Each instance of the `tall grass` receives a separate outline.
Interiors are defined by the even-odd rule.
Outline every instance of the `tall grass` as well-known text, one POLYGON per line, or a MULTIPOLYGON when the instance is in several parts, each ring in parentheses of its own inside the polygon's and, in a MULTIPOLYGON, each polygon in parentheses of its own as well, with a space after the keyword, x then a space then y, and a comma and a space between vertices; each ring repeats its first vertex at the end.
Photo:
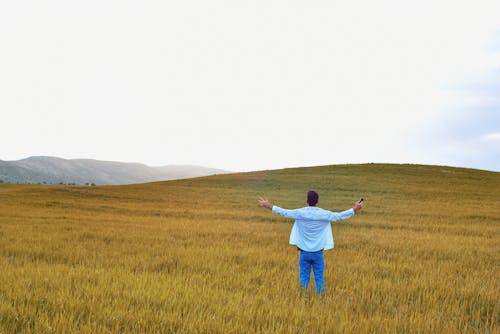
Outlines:
POLYGON ((0 185, 0 333, 7 333, 319 333, 474 333, 498 333, 500 329, 499 239, 500 225, 500 174, 476 170, 412 165, 379 165, 373 164, 318 167, 259 172, 127 186, 79 187, 0 185), (322 298, 298 290, 298 253, 287 243, 292 222, 256 206, 258 196, 264 196, 280 206, 291 208, 305 206, 305 194, 311 188, 320 193, 320 207, 338 211, 349 208, 360 195, 366 199, 365 209, 350 220, 334 223, 335 250, 325 252, 326 297, 322 298))

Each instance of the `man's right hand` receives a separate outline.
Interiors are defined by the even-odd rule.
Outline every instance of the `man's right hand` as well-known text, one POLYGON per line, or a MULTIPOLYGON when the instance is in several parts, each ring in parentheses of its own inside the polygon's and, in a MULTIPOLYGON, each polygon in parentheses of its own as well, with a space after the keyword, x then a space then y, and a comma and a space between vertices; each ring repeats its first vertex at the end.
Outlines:
POLYGON ((362 209, 363 205, 363 202, 361 202, 357 201, 356 203, 355 201, 355 204, 353 208, 355 212, 356 212, 362 209))

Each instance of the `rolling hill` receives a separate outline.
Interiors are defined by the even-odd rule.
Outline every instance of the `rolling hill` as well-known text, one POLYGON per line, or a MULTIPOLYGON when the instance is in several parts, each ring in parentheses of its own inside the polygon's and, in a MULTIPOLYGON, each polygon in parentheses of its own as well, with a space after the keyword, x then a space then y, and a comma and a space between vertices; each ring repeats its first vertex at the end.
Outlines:
POLYGON ((500 329, 500 268, 500 173, 440 166, 373 164, 311 167, 210 176, 199 178, 130 185, 89 187, 0 184, 0 332, 167 333, 498 333, 500 329), (365 199, 365 208, 351 219, 332 223, 336 249, 325 252, 326 295, 322 299, 298 289, 297 249, 287 244, 293 222, 256 205, 260 195, 285 208, 304 207, 306 192, 311 189, 319 191, 319 206, 335 211, 347 209, 362 195, 365 199))
POLYGON ((173 165, 158 167, 152 167, 138 163, 129 163, 83 159, 73 159, 69 160, 55 157, 40 156, 14 161, 0 161, 0 180, 12 183, 57 184, 77 184, 82 185, 87 184, 104 185, 141 183, 204 176, 229 172, 223 170, 199 166, 173 165))

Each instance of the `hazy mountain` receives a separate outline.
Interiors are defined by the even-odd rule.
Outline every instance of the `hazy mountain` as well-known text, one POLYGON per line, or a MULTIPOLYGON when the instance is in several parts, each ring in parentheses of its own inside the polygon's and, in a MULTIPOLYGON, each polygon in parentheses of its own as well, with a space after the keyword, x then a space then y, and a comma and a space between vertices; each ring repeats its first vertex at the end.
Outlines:
POLYGON ((73 159, 69 160, 55 157, 37 156, 15 161, 0 161, 0 180, 11 183, 42 183, 53 184, 66 183, 103 185, 140 183, 203 176, 217 174, 228 173, 228 171, 198 166, 171 165, 159 167, 153 167, 138 163, 129 163, 83 159, 73 159))

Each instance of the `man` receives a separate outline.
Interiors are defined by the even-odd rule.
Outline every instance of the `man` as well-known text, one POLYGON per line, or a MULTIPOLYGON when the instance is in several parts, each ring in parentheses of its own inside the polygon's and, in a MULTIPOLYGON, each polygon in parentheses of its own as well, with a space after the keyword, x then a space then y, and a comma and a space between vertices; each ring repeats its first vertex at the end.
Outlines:
POLYGON ((316 288, 316 293, 323 296, 325 291, 324 282, 324 259, 323 250, 333 249, 334 244, 331 226, 330 222, 347 219, 353 216, 363 205, 363 200, 356 202, 353 208, 347 210, 339 213, 325 210, 316 206, 320 197, 316 192, 311 190, 307 194, 307 201, 308 207, 292 210, 287 210, 271 204, 267 199, 259 199, 259 205, 272 210, 272 212, 288 218, 295 219, 290 236, 290 244, 296 245, 300 252, 299 261, 299 268, 300 286, 307 290, 309 285, 311 268, 313 269, 316 288))

